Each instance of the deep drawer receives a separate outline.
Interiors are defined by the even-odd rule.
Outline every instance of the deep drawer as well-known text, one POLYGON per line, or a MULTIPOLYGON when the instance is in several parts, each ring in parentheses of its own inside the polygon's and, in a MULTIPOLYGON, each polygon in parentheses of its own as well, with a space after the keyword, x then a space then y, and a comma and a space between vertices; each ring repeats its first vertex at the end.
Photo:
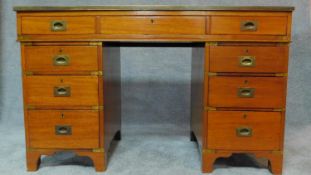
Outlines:
POLYGON ((108 17, 101 17, 101 33, 106 34, 156 34, 154 35, 161 34, 173 34, 196 35, 201 35, 205 34, 205 17, 191 16, 180 16, 176 17, 172 16, 112 16, 108 17))
POLYGON ((285 108, 286 84, 286 77, 234 77, 216 76, 214 77, 210 77, 209 86, 209 106, 218 107, 243 107, 266 108, 285 108))
POLYGON ((261 46, 252 45, 248 46, 210 46, 210 66, 209 68, 211 72, 241 72, 264 73, 282 73, 287 72, 288 60, 288 46, 261 46))
POLYGON ((208 142, 208 149, 231 150, 237 150, 241 151, 254 150, 279 150, 281 142, 282 117, 280 112, 252 112, 230 111, 209 111, 207 115, 208 115, 208 136, 207 134, 208 142))
POLYGON ((58 148, 62 149, 69 148, 95 148, 99 147, 99 118, 98 111, 88 111, 84 110, 70 111, 60 111, 56 110, 51 111, 47 110, 28 110, 27 113, 29 142, 31 148, 58 148))
POLYGON ((61 74, 65 73, 78 71, 89 72, 98 70, 98 63, 97 46, 26 46, 24 51, 25 61, 25 67, 26 71, 37 72, 49 72, 57 74, 61 74))
POLYGON ((25 96, 27 105, 42 106, 57 106, 61 108, 65 106, 94 106, 98 105, 98 76, 25 76, 25 96))
POLYGON ((95 17, 64 17, 60 16, 46 17, 42 17, 36 16, 38 17, 22 17, 21 22, 21 34, 94 34, 95 32, 95 17))

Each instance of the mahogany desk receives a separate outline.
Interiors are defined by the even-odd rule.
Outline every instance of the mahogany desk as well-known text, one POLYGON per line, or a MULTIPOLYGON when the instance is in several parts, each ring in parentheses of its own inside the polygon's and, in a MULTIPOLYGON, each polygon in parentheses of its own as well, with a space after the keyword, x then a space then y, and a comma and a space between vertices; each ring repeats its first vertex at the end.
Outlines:
POLYGON ((197 141, 202 160, 202 172, 212 172, 214 160, 220 157, 227 157, 234 153, 249 153, 269 159, 271 170, 274 174, 281 174, 282 170, 287 74, 289 44, 291 40, 291 24, 293 7, 236 7, 176 6, 90 6, 86 7, 14 7, 17 14, 17 29, 18 39, 21 43, 24 101, 24 107, 27 153, 27 167, 29 171, 37 170, 41 155, 50 155, 58 151, 70 150, 79 155, 88 156, 93 160, 96 171, 105 171, 107 161, 107 151, 112 140, 121 140, 120 83, 120 48, 117 42, 184 42, 197 43, 192 48, 191 120, 191 140, 197 141))

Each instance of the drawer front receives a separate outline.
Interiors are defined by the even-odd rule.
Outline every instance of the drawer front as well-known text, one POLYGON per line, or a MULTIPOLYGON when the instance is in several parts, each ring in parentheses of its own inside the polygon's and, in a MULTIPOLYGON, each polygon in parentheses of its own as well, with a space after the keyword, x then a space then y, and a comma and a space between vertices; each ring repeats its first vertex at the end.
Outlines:
POLYGON ((236 72, 269 73, 282 73, 287 72, 288 60, 288 46, 210 46, 210 72, 236 72))
POLYGON ((91 106, 98 105, 98 76, 26 76, 25 79, 26 88, 26 92, 25 96, 28 105, 41 106, 58 106, 62 107, 67 105, 70 106, 91 106))
POLYGON ((60 111, 56 110, 51 111, 47 110, 28 110, 28 131, 30 147, 33 148, 59 148, 63 149, 68 148, 99 148, 99 118, 98 111, 88 111, 84 110, 74 111, 60 111))
POLYGON ((238 34, 242 35, 244 34, 267 35, 287 35, 287 17, 283 16, 228 16, 212 16, 211 19, 211 34, 238 34))
POLYGON ((101 17, 101 33, 106 34, 166 34, 173 34, 196 35, 200 35, 205 34, 205 17, 188 16, 180 17, 182 16, 177 17, 171 16, 124 16, 116 16, 112 17, 101 17))
POLYGON ((285 108, 286 82, 286 77, 228 77, 216 76, 214 77, 210 77, 209 90, 209 105, 215 107, 243 107, 266 108, 285 108))
POLYGON ((75 71, 94 71, 98 70, 98 63, 97 46, 26 46, 24 51, 25 59, 25 63, 26 71, 39 72, 46 72, 63 73, 75 71))
POLYGON ((21 24, 21 33, 24 34, 94 34, 95 32, 95 17, 22 17, 21 24))
POLYGON ((233 150, 279 150, 280 146, 282 130, 281 124, 282 124, 281 116, 281 112, 243 112, 235 111, 237 112, 229 111, 209 111, 208 114, 208 149, 233 150))

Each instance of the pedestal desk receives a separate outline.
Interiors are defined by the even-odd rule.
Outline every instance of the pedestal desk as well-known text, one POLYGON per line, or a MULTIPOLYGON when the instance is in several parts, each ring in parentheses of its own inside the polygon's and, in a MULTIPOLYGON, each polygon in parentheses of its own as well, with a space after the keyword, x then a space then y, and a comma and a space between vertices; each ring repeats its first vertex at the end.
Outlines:
POLYGON ((247 153, 268 159, 271 170, 274 174, 281 174, 282 170, 285 113, 289 44, 291 40, 291 24, 293 7, 217 7, 195 6, 98 6, 76 7, 40 7, 14 7, 17 14, 17 29, 18 39, 21 43, 21 56, 23 75, 24 113, 25 118, 27 167, 29 171, 37 171, 41 155, 50 155, 59 151, 72 151, 81 156, 88 156, 93 160, 96 171, 105 171, 107 162, 107 154, 111 141, 121 139, 120 54, 120 42, 155 42, 192 43, 191 121, 191 141, 197 141, 200 152, 203 172, 212 172, 214 160, 220 157, 227 157, 235 153, 247 153))

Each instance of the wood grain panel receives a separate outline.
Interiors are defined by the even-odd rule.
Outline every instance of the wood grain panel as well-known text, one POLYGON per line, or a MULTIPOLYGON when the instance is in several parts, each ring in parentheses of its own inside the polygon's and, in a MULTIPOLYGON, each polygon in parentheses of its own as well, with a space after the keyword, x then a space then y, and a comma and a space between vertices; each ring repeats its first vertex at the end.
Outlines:
POLYGON ((26 99, 28 105, 42 106, 57 106, 61 108, 64 106, 93 106, 98 105, 98 76, 25 76, 25 82, 27 87, 26 92, 26 99), (70 96, 58 97, 54 97, 54 87, 70 87, 70 96))
POLYGON ((255 44, 254 45, 244 46, 210 46, 210 72, 249 72, 256 73, 254 72, 260 73, 287 72, 288 62, 288 45, 278 46, 259 46, 255 44), (244 66, 240 64, 241 60, 243 56, 252 57, 252 62, 253 66, 244 66))
POLYGON ((98 70, 97 46, 27 46, 24 51, 26 64, 26 71, 37 72, 49 72, 55 74, 62 74, 77 71, 89 72, 98 70), (58 65, 53 62, 58 57, 68 57, 68 65, 58 65))
POLYGON ((31 148, 64 148, 62 149, 71 148, 97 148, 99 145, 99 122, 98 111, 90 111, 80 110, 72 111, 68 110, 64 111, 55 110, 28 110, 28 122, 30 145, 31 148), (55 126, 71 126, 71 135, 56 135, 55 126))
POLYGON ((286 84, 286 77, 226 77, 216 76, 214 77, 210 77, 209 86, 209 106, 218 107, 236 107, 271 108, 285 108, 286 84), (243 98, 238 96, 238 90, 241 88, 254 88, 254 96, 251 98, 243 98))
POLYGON ((243 151, 252 150, 280 150, 281 128, 281 112, 244 112, 240 111, 236 112, 230 111, 208 111, 208 149, 233 150, 245 150, 243 151), (241 137, 237 135, 237 129, 242 127, 246 127, 252 129, 252 135, 248 137, 241 137))
POLYGON ((106 34, 171 34, 192 35, 201 35, 205 34, 205 17, 187 16, 128 16, 109 16, 101 18, 101 33, 106 34))
POLYGON ((233 34, 246 34, 267 35, 287 35, 287 17, 283 17, 259 16, 212 16, 211 19, 211 34, 226 34, 224 35, 233 34), (241 23, 244 21, 253 21, 257 22, 257 30, 253 31, 245 31, 241 30, 241 23))
POLYGON ((39 16, 35 16, 37 17, 22 17, 21 24, 22 31, 20 32, 23 34, 50 34, 54 35, 65 34, 91 34, 95 33, 95 17, 90 17, 84 16, 80 17, 76 17, 54 16, 45 17, 39 16), (51 29, 51 25, 52 21, 64 21, 66 24, 66 30, 62 31, 52 31, 51 29))

